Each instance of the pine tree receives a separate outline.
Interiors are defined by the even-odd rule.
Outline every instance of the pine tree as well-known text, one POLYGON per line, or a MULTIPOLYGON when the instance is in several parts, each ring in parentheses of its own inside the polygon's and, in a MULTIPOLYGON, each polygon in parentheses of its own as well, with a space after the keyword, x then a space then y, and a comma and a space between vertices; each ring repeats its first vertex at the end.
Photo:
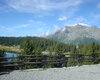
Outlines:
POLYGON ((27 37, 22 44, 22 49, 23 49, 22 53, 25 54, 30 54, 28 55, 32 54, 33 48, 31 43, 29 39, 27 37))

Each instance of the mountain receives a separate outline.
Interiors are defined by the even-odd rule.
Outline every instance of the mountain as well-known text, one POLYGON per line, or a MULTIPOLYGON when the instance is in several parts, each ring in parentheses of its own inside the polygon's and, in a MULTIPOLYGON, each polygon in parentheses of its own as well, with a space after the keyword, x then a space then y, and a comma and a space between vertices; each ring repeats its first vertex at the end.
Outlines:
POLYGON ((76 44, 83 43, 89 43, 95 41, 96 42, 100 42, 100 28, 99 28, 95 26, 91 26, 84 24, 74 24, 76 25, 72 25, 66 26, 60 29, 54 33, 48 36, 47 37, 47 38, 55 40, 66 43, 72 43, 76 44))

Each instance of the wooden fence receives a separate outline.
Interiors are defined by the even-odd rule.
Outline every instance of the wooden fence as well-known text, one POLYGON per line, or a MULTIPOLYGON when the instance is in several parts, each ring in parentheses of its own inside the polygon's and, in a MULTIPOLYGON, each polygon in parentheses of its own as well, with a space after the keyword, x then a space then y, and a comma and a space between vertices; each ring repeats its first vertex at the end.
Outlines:
POLYGON ((0 57, 0 69, 11 69, 11 70, 15 69, 19 69, 34 68, 38 68, 53 67, 62 67, 73 66, 87 64, 96 64, 100 63, 100 53, 97 53, 89 55, 77 54, 73 54, 57 55, 53 56, 52 54, 52 56, 44 55, 23 55, 15 57, 0 57))

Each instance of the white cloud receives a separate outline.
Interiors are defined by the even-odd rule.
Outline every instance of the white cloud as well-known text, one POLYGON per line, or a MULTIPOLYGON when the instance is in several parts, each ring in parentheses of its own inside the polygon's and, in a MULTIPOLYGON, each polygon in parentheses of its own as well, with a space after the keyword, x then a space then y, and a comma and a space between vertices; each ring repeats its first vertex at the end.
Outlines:
POLYGON ((0 25, 0 31, 8 31, 13 30, 13 29, 6 26, 4 26, 0 25))
POLYGON ((31 19, 27 21, 30 23, 34 23, 35 21, 31 19))
POLYGON ((9 27, 9 29, 13 30, 22 28, 26 28, 30 26, 30 24, 26 23, 28 24, 23 24, 17 25, 13 27, 9 27))
POLYGON ((67 20, 69 19, 65 16, 61 17, 59 17, 58 20, 63 21, 67 20))
POLYGON ((45 34, 45 36, 47 36, 51 33, 49 29, 45 34))
POLYGON ((47 24, 41 21, 35 21, 31 19, 29 20, 28 21, 26 24, 13 25, 11 26, 6 26, 0 25, 0 30, 4 30, 11 31, 21 29, 30 28, 34 29, 32 28, 38 29, 39 32, 43 32, 46 27, 47 29, 47 24))
POLYGON ((59 26, 55 24, 54 26, 54 30, 53 33, 58 32, 56 31, 60 30, 60 27, 59 26))
POLYGON ((0 31, 13 31, 17 29, 26 28, 30 26, 30 24, 19 24, 21 25, 16 25, 12 27, 13 26, 4 26, 0 25, 0 31))
MULTIPOLYGON (((0 2, 2 5, 0 5, 0 13, 5 12, 7 12, 11 11, 11 7, 7 6, 9 5, 4 5, 5 3, 2 4, 2 2, 0 2)), ((4 0, 4 2, 5 2, 5 1, 4 0)))
POLYGON ((45 37, 54 33, 58 31, 59 29, 60 31, 60 27, 59 26, 55 24, 56 25, 54 25, 52 30, 48 29, 44 31, 43 29, 45 28, 38 29, 41 31, 41 34, 37 34, 37 36, 41 37, 45 37))
POLYGON ((100 19, 100 14, 93 14, 92 16, 96 19, 100 19))
POLYGON ((37 24, 40 24, 46 26, 46 23, 45 23, 41 21, 37 21, 37 24))
POLYGON ((41 37, 45 37, 51 34, 51 32, 52 31, 48 30, 47 31, 39 33, 40 34, 36 34, 36 36, 41 37))
POLYGON ((88 21, 87 20, 87 19, 81 16, 79 17, 77 17, 75 21, 79 23, 84 22, 88 21))
POLYGON ((30 24, 20 24, 22 25, 18 25, 14 27, 15 29, 18 28, 26 28, 30 26, 30 24))
POLYGON ((55 0, 6 0, 8 5, 14 9, 18 10, 16 11, 26 12, 33 13, 45 11, 56 10, 54 9, 61 10, 66 9, 67 8, 76 6, 80 5, 83 1, 84 0, 57 0, 59 1, 55 0))
POLYGON ((100 1, 97 5, 97 8, 100 9, 100 1))
POLYGON ((35 21, 31 19, 27 21, 30 23, 28 24, 36 24, 46 26, 47 24, 42 21, 35 21))
MULTIPOLYGON (((76 17, 68 19, 68 21, 63 25, 66 26, 70 26, 78 24, 80 24, 84 25, 88 24, 90 21, 88 23, 88 19, 82 16, 78 16, 80 17, 76 17)), ((87 26, 88 26, 89 25, 87 25, 87 26)))

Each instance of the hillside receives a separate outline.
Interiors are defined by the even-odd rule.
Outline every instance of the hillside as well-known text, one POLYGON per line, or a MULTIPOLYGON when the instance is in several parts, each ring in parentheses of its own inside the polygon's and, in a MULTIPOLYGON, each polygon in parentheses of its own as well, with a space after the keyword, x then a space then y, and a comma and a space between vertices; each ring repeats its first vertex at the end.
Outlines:
POLYGON ((47 37, 47 38, 55 40, 66 43, 73 43, 77 44, 84 43, 99 42, 100 42, 100 28, 99 28, 95 26, 91 26, 80 24, 74 24, 76 25, 66 26, 64 27, 52 34, 48 36, 47 37))
POLYGON ((69 45, 63 43, 53 40, 43 38, 37 37, 0 37, 0 45, 11 46, 18 46, 23 47, 23 44, 27 38, 29 40, 33 50, 40 51, 47 51, 45 50, 50 51, 59 51, 68 52, 70 47, 69 45))
POLYGON ((48 41, 46 42, 54 43, 52 42, 61 43, 53 40, 37 37, 0 37, 0 44, 2 45, 11 46, 15 45, 19 45, 27 38, 31 41, 35 41, 37 43, 44 41, 44 42, 48 41))

